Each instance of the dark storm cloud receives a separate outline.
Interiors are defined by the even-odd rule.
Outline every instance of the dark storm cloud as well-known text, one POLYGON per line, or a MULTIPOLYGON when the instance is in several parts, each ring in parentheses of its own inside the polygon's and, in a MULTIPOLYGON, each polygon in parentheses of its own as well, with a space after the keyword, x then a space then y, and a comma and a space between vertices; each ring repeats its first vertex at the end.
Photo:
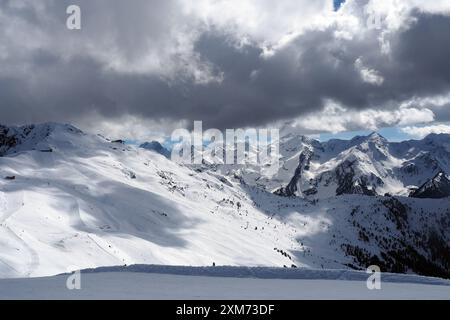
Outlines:
POLYGON ((450 64, 449 60, 450 52, 450 19, 448 16, 417 14, 417 22, 414 27, 400 34, 393 42, 394 61, 396 62, 395 69, 389 73, 393 88, 407 95, 420 94, 436 94, 449 89, 450 79, 450 64))
POLYGON ((45 39, 43 46, 27 45, 37 39, 23 39, 23 49, 17 39, 11 40, 11 33, 0 32, 10 54, 0 60, 0 121, 4 123, 19 123, 41 121, 63 121, 82 120, 94 111, 106 118, 114 118, 128 114, 154 119, 203 120, 207 126, 221 128, 263 124, 282 119, 288 119, 321 110, 326 100, 331 99, 353 109, 396 108, 403 101, 416 97, 447 93, 450 89, 450 37, 450 17, 415 13, 417 21, 407 29, 390 35, 391 51, 388 55, 381 52, 376 32, 352 40, 336 39, 334 27, 306 32, 268 58, 264 57, 262 49, 253 42, 238 46, 232 33, 215 28, 209 28, 190 22, 189 18, 179 15, 174 1, 135 1, 131 4, 124 1, 77 1, 83 8, 83 28, 78 34, 64 30, 66 1, 50 1, 44 8, 37 6, 14 7, 11 1, 1 2, 0 7, 3 16, 26 22, 26 26, 8 27, 19 35, 28 28, 36 29, 56 40, 45 39), (162 63, 175 70, 175 77, 168 77, 154 72, 122 71, 107 65, 104 56, 118 57, 131 65, 150 53, 158 57, 169 58, 162 63), (186 56, 170 49, 178 40, 172 27, 175 23, 183 32, 194 26, 197 33, 191 53, 186 56), (364 81, 354 63, 359 57, 367 68, 376 70, 384 79, 384 83, 376 85, 364 81), (197 82, 189 71, 200 63, 209 65, 208 76, 219 77, 221 81, 197 82))

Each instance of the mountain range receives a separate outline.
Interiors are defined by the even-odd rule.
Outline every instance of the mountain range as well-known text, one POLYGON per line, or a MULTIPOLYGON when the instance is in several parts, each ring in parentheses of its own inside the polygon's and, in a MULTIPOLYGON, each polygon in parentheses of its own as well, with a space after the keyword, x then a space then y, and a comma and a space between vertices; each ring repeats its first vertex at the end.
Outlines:
POLYGON ((76 269, 133 264, 266 266, 319 269, 363 269, 375 263, 384 271, 450 278, 450 185, 448 175, 450 171, 450 135, 431 135, 421 140, 390 142, 377 133, 348 140, 317 141, 289 130, 280 139, 280 169, 271 176, 263 175, 257 165, 214 165, 206 161, 200 166, 180 165, 169 160, 169 151, 158 143, 150 142, 139 147, 98 135, 86 133, 70 125, 48 123, 18 127, 0 126, 0 278, 52 275, 76 269))
MULTIPOLYGON (((341 140, 332 140, 325 142, 320 142, 301 135, 290 133, 281 137, 279 146, 280 156, 280 168, 276 174, 270 177, 258 174, 259 170, 253 166, 244 166, 230 170, 230 166, 214 166, 214 170, 240 177, 246 183, 283 196, 295 196, 307 199, 321 199, 348 194, 358 194, 371 196, 380 195, 414 196, 420 197, 418 189, 429 183, 440 174, 444 184, 449 183, 448 174, 450 170, 450 135, 442 134, 431 134, 421 141, 413 140, 401 142, 390 142, 376 132, 368 136, 358 136, 349 141, 341 140)), ((449 189, 442 185, 435 195, 427 196, 427 198, 450 196, 449 189)))

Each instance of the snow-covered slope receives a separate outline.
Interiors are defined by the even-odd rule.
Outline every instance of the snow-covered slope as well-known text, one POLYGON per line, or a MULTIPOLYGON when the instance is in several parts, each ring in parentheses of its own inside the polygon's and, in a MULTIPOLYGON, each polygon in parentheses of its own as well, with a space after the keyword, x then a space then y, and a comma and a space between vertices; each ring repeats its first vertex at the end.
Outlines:
MULTIPOLYGON (((298 197, 280 197, 258 186, 253 186, 237 175, 225 175, 219 170, 198 170, 176 164, 155 152, 111 141, 101 136, 87 134, 69 125, 43 124, 17 128, 2 128, 0 135, 0 216, 0 277, 47 276, 75 269, 128 264, 201 265, 218 265, 364 269, 372 262, 380 265, 383 271, 409 272, 450 278, 449 238, 450 216, 450 198, 438 200, 347 195, 312 201, 298 197)), ((286 170, 279 176, 287 181, 298 165, 298 158, 305 145, 319 151, 323 144, 298 136, 283 137, 291 146, 283 161, 286 170)), ((322 164, 317 162, 315 152, 311 157, 310 172, 321 172, 330 165, 350 157, 343 148, 335 158, 327 148, 321 154, 322 164)), ((398 147, 397 152, 419 154, 419 146, 405 151, 398 147)), ((369 158, 382 157, 383 151, 369 158)), ((357 148, 361 143, 350 142, 357 148)), ((429 149, 441 148, 440 144, 429 149)), ((269 182, 275 185, 283 182, 269 182)))
MULTIPOLYGON (((35 127, 32 131, 46 134, 30 136, 30 142, 26 137, 7 151, 7 156, 0 158, 0 239, 2 249, 0 256, 0 276, 26 276, 47 275, 63 272, 70 266, 89 267, 136 263, 184 264, 189 265, 212 265, 212 263, 236 265, 252 265, 256 264, 277 265, 287 264, 289 260, 273 250, 275 245, 285 248, 291 246, 292 240, 287 236, 278 236, 284 229, 282 222, 271 220, 252 206, 246 194, 239 188, 231 187, 221 182, 215 175, 197 173, 187 168, 180 166, 153 152, 112 142, 96 135, 87 135, 66 125, 43 124, 35 127), (15 180, 2 179, 15 175, 15 180), (42 152, 43 148, 52 152, 42 152)), ((21 137, 26 128, 15 128, 21 137)))

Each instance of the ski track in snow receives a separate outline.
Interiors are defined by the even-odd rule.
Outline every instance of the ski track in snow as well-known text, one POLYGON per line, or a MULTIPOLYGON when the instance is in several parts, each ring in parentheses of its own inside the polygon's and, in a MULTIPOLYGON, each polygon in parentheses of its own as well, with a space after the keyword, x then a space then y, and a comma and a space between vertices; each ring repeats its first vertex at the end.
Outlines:
POLYGON ((125 253, 116 247, 114 247, 105 240, 98 236, 98 235, 91 233, 87 235, 89 239, 93 241, 99 248, 107 254, 118 260, 118 261, 121 265, 126 264, 130 264, 132 263, 132 259, 128 257, 125 253))
POLYGON ((15 193, 14 196, 10 196, 6 197, 5 193, 3 192, 0 193, 0 207, 2 214, 0 218, 0 223, 4 223, 7 220, 18 211, 21 209, 24 202, 24 193, 22 190, 21 192, 15 193))
POLYGON ((11 233, 28 251, 30 255, 30 261, 27 265, 27 269, 26 274, 28 276, 32 276, 33 272, 39 267, 40 263, 40 259, 38 254, 36 250, 35 250, 21 237, 10 227, 6 227, 11 233))
POLYGON ((117 249, 112 249, 112 246, 105 240, 96 234, 89 232, 89 228, 83 220, 81 215, 79 202, 76 198, 68 197, 69 200, 74 202, 71 206, 72 218, 72 223, 79 223, 82 227, 86 229, 86 234, 88 238, 104 252, 109 255, 116 259, 122 263, 129 263, 130 259, 122 252, 117 249))
MULTIPOLYGON (((70 206, 71 215, 70 216, 72 225, 77 225, 83 229, 85 229, 85 233, 88 238, 101 250, 118 261, 119 264, 130 264, 132 260, 123 252, 109 243, 105 239, 98 235, 99 233, 106 237, 106 232, 100 232, 96 230, 96 233, 93 233, 93 231, 85 222, 82 217, 80 206, 80 201, 76 198, 70 195, 64 196, 64 197, 67 202, 73 202, 70 206)), ((112 215, 108 214, 106 210, 103 210, 109 221, 109 225, 116 225, 115 229, 120 232, 119 223, 112 215)), ((60 190, 67 191, 67 187, 60 183, 54 183, 60 190)), ((83 198, 82 194, 78 193, 81 199, 83 198)))
MULTIPOLYGON (((24 192, 22 191, 17 194, 11 197, 6 197, 2 196, 2 208, 3 214, 0 220, 0 225, 29 252, 30 258, 30 262, 26 264, 26 270, 25 274, 30 277, 37 268, 38 268, 40 260, 37 251, 32 248, 20 235, 20 234, 13 229, 13 227, 7 224, 7 220, 9 219, 18 212, 22 209, 24 202, 24 192)), ((14 270, 17 270, 6 262, 2 262, 14 270)))

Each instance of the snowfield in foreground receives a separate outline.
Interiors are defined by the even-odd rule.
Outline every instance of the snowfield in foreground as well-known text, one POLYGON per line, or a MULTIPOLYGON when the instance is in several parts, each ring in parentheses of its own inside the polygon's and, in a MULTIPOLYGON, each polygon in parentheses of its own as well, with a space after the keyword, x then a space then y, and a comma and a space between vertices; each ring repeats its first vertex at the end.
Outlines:
POLYGON ((0 280, 0 299, 164 299, 187 300, 241 299, 252 300, 265 299, 269 300, 292 299, 450 299, 450 281, 438 279, 408 275, 382 274, 382 290, 367 290, 365 273, 345 270, 322 270, 232 267, 205 267, 201 268, 150 266, 133 266, 129 267, 103 268, 84 271, 81 275, 81 290, 68 290, 66 284, 69 274, 45 278, 13 279, 0 280))

